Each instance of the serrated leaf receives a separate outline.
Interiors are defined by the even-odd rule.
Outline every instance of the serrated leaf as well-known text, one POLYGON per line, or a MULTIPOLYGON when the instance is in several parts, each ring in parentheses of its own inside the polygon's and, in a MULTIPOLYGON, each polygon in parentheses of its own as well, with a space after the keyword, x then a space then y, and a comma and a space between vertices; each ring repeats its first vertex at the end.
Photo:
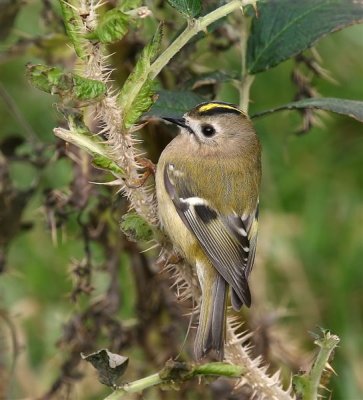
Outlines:
POLYGON ((146 115, 146 116, 167 117, 179 117, 200 103, 206 100, 192 92, 188 91, 175 91, 161 90, 157 92, 158 98, 146 115))
POLYGON ((98 99, 99 98, 106 93, 107 87, 103 82, 96 80, 85 78, 75 74, 65 72, 59 68, 55 67, 51 67, 44 65, 27 64, 27 76, 32 85, 38 89, 53 95, 56 94, 63 98, 70 98, 74 100, 86 101, 98 99))
POLYGON ((125 175, 125 173, 115 162, 104 156, 95 154, 93 155, 92 164, 96 167, 105 170, 109 171, 119 176, 121 175, 125 175))
POLYGON ((163 35, 164 26, 163 23, 160 23, 152 39, 148 44, 143 50, 141 57, 145 58, 149 64, 154 61, 154 60, 158 54, 160 49, 161 42, 163 35))
POLYGON ((130 212, 124 215, 123 215, 120 226, 123 232, 130 240, 135 241, 148 241, 152 239, 153 235, 153 231, 149 224, 138 214, 135 212, 130 212))
POLYGON ((55 67, 51 67, 44 65, 40 65, 29 64, 25 67, 27 68, 26 74, 28 79, 33 86, 42 91, 52 94, 57 90, 61 84, 61 78, 64 73, 61 69, 55 67))
POLYGON ((251 75, 268 69, 312 46, 315 42, 323 36, 353 24, 363 22, 363 2, 354 0, 272 0, 258 3, 258 16, 254 17, 247 49, 247 69, 251 75))
POLYGON ((106 93, 107 87, 103 82, 96 80, 85 78, 75 74, 72 74, 73 80, 73 92, 77 99, 85 101, 86 100, 94 100, 99 98, 106 93))
POLYGON ((90 39, 96 39, 103 43, 113 43, 121 39, 127 33, 128 29, 128 23, 130 19, 130 16, 126 14, 119 9, 112 9, 103 14, 99 19, 97 27, 95 31, 89 33, 86 37, 90 39))
POLYGON ((137 122, 141 115, 153 105, 154 101, 154 83, 152 80, 148 79, 144 84, 138 94, 125 119, 125 124, 126 128, 130 127, 137 122))
POLYGON ((201 11, 202 5, 202 4, 200 0, 168 0, 168 3, 174 8, 187 18, 193 18, 199 15, 201 11))
POLYGON ((256 118, 279 111, 288 109, 315 108, 333 112, 351 117, 358 120, 358 121, 363 122, 363 101, 350 100, 346 99, 332 98, 308 98, 310 99, 305 99, 295 102, 288 103, 281 106, 253 114, 250 118, 256 118))
POLYGON ((70 3, 64 0, 59 0, 59 2, 61 9, 63 20, 66 30, 67 35, 71 41, 78 57, 84 60, 87 59, 87 55, 85 49, 87 45, 87 42, 79 33, 83 24, 83 22, 77 8, 73 7, 70 3))
POLYGON ((53 131, 56 135, 65 141, 71 143, 84 150, 92 156, 92 161, 95 166, 102 169, 107 170, 113 173, 118 177, 121 176, 125 176, 123 169, 118 166, 112 159, 108 148, 100 139, 97 135, 91 133, 83 121, 83 117, 80 113, 65 112, 65 117, 67 118, 69 126, 69 130, 61 128, 57 128, 53 131))
POLYGON ((81 358, 89 362, 90 362, 97 371, 99 376, 99 380, 102 384, 113 387, 116 386, 117 380, 123 375, 127 368, 129 359, 126 357, 113 353, 106 349, 101 350, 96 352, 88 355, 81 353, 81 358))
POLYGON ((135 124, 141 115, 149 109, 154 102, 154 83, 149 77, 151 63, 159 52, 160 45, 162 37, 162 25, 159 26, 151 42, 144 48, 134 69, 123 86, 118 97, 118 103, 122 111, 125 128, 128 128, 135 124))

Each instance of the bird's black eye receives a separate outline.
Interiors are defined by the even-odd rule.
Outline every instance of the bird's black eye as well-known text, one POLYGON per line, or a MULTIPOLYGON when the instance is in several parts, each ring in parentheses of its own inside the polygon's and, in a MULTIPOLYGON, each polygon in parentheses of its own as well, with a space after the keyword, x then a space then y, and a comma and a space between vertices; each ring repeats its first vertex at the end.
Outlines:
POLYGON ((206 125, 202 125, 201 129, 204 136, 209 137, 213 136, 216 132, 213 126, 208 124, 204 124, 206 125))

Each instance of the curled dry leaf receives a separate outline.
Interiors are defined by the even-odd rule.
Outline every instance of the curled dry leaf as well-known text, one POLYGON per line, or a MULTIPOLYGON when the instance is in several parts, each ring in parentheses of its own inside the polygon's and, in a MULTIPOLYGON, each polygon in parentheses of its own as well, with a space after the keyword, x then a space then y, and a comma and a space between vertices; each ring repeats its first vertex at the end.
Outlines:
POLYGON ((125 357, 118 354, 113 353, 106 349, 103 349, 96 352, 86 355, 81 352, 81 358, 91 363, 98 373, 99 381, 103 384, 108 386, 115 387, 118 379, 123 375, 127 368, 129 360, 128 357, 125 357))

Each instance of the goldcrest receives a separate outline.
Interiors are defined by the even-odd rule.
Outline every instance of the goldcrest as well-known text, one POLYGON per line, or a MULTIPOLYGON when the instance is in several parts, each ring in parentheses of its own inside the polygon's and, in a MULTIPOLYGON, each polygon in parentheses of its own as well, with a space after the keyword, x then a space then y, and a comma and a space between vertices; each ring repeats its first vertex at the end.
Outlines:
POLYGON ((228 286, 230 290, 230 301, 234 310, 239 311, 242 305, 251 306, 251 297, 248 281, 255 257, 258 221, 258 203, 261 175, 261 148, 259 140, 248 116, 235 105, 221 102, 209 102, 198 105, 179 119, 171 118, 163 118, 181 127, 180 134, 169 143, 162 153, 157 166, 156 179, 156 189, 160 222, 176 248, 196 271, 202 293, 198 326, 195 340, 194 349, 196 359, 200 359, 213 350, 219 359, 223 359, 225 338, 226 310, 228 299, 228 286))

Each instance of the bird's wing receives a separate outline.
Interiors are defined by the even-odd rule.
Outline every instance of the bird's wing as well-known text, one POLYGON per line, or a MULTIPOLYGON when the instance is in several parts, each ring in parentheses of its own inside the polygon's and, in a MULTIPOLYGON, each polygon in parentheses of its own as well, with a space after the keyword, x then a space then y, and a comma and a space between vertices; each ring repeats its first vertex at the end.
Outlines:
POLYGON ((238 311, 243 304, 250 306, 251 300, 247 279, 253 265, 255 254, 257 234, 258 202, 252 213, 242 215, 232 212, 228 215, 222 215, 215 210, 208 201, 190 189, 191 182, 185 178, 183 173, 177 170, 174 164, 169 163, 164 168, 164 182, 166 190, 174 204, 175 208, 183 222, 196 237, 209 259, 217 270, 232 288, 232 307, 238 311))

